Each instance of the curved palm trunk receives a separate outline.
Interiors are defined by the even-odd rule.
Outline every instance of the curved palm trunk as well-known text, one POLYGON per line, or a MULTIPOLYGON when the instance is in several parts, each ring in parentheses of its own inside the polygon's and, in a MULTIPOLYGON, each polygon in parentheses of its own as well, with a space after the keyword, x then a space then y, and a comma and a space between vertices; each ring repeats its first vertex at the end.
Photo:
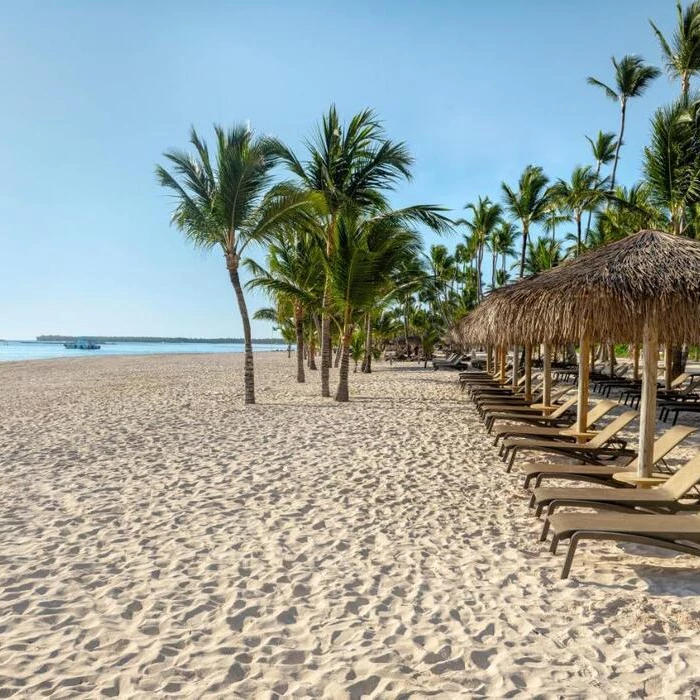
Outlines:
POLYGON ((295 324, 297 351, 297 383, 305 383, 304 356, 304 335, 303 312, 302 308, 298 306, 295 309, 295 324))
POLYGON ((522 279, 524 276, 525 264, 526 258, 526 254, 528 238, 528 225, 523 221, 522 245, 520 265, 520 271, 519 275, 522 279))
POLYGON ((611 178, 611 191, 614 190, 616 174, 621 146, 624 133, 625 125, 626 104, 626 100, 621 101, 621 123, 618 141, 616 146, 614 162, 611 178))
POLYGON ((491 288, 495 290, 496 284, 496 275, 497 257, 497 253, 494 249, 492 257, 492 271, 491 288))
POLYGON ((231 283, 234 289, 241 317, 244 335, 244 382, 245 396, 244 400, 245 404, 255 404, 254 377, 254 369, 251 332, 249 316, 238 272, 238 259, 234 256, 227 256, 227 266, 231 283))

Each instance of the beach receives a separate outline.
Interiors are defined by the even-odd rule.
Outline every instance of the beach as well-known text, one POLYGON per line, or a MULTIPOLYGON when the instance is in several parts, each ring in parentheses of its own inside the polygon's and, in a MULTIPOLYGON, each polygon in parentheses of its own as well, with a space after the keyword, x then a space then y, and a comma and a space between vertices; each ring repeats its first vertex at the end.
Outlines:
MULTIPOLYGON (((372 375, 351 374, 348 405, 320 398, 318 372, 307 372, 308 384, 296 385, 296 362, 285 353, 256 354, 256 406, 243 407, 242 354, 100 357, 0 364, 0 697, 306 697, 623 697, 696 696, 700 687, 700 580, 698 559, 625 545, 591 543, 581 546, 571 580, 559 581, 563 554, 550 555, 517 473, 507 474, 472 406, 458 391, 455 372, 434 372, 415 364, 376 363, 372 375)), ((677 455, 689 455, 699 444, 694 435, 677 455)))

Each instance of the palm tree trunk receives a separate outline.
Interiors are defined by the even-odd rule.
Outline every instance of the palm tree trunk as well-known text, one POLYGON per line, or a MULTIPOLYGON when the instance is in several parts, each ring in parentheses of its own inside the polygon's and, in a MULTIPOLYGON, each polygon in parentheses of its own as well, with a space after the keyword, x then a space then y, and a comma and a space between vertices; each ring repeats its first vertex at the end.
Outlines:
POLYGON ((234 289, 238 305, 242 323, 244 335, 244 400, 245 404, 255 404, 254 378, 254 369, 251 330, 247 306, 240 281, 238 270, 238 258, 232 254, 227 257, 227 266, 229 273, 230 280, 234 289))
POLYGON ((336 393, 335 400, 339 402, 349 402, 349 347, 353 329, 352 324, 346 324, 343 331, 340 345, 341 357, 338 388, 336 393))
POLYGON ((496 284, 496 275, 497 257, 497 253, 494 249, 492 256, 492 273, 491 288, 495 290, 496 284))
POLYGON ((581 214, 579 212, 576 216, 577 234, 577 256, 581 254, 582 234, 581 218, 581 214))
MULTIPOLYGON (((314 372, 316 371, 316 337, 314 334, 314 330, 312 327, 311 331, 311 335, 309 338, 309 346, 308 350, 309 360, 309 369, 314 372)), ((321 325, 316 314, 315 313, 313 322, 317 334, 321 329, 321 325)))
POLYGON ((340 338, 339 340, 339 344, 337 349, 335 353, 334 364, 334 368, 338 368, 340 363, 343 347, 342 349, 342 344, 340 338))
POLYGON ((621 120, 619 137, 616 146, 614 162, 611 178, 611 191, 614 190, 617 166, 624 133, 625 125, 626 101, 624 98, 621 103, 621 120))
POLYGON ((523 221, 522 245, 520 267, 520 273, 519 275, 521 279, 524 277, 525 264, 526 258, 526 254, 528 238, 528 227, 523 221))
MULTIPOLYGON (((595 183, 596 189, 599 185, 600 173, 602 162, 598 159, 595 174, 595 183)), ((588 216, 586 228, 586 238, 588 239, 592 217, 593 210, 591 208, 588 213, 588 216)))
POLYGON ((321 391, 322 397, 330 397, 330 370, 332 354, 330 331, 330 318, 327 309, 329 303, 328 284, 327 281, 323 299, 323 311, 321 321, 321 391))
POLYGON ((363 373, 371 373, 372 371, 371 365, 372 361, 372 327, 371 314, 367 313, 366 318, 365 343, 365 349, 362 370, 363 373))
POLYGON ((304 335, 303 312, 300 306, 295 309, 295 324, 297 351, 297 383, 305 383, 304 358, 304 335))

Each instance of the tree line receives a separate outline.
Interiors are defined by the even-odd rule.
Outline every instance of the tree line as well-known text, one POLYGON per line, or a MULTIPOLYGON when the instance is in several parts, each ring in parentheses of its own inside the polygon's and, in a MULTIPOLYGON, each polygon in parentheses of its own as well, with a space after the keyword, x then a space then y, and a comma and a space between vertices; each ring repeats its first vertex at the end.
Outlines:
POLYGON ((414 162, 406 144, 389 139, 376 113, 366 108, 344 123, 332 105, 299 154, 275 138, 259 136, 243 125, 227 129, 216 125, 212 148, 192 128, 189 150, 168 150, 156 171, 159 182, 176 196, 171 222, 197 247, 221 250, 243 324, 245 355, 245 403, 255 403, 254 366, 250 321, 240 270, 243 266, 252 278, 247 286, 264 290, 273 304, 254 316, 275 323, 287 341, 297 344, 297 380, 304 383, 307 370, 315 370, 319 354, 321 395, 329 397, 333 346, 340 369, 335 399, 347 402, 350 360, 368 372, 379 340, 417 335, 426 357, 442 333, 472 309, 488 291, 518 277, 535 274, 588 250, 648 227, 686 236, 700 237, 700 96, 691 89, 692 78, 700 72, 700 0, 684 6, 678 1, 674 35, 667 39, 652 20, 650 25, 660 47, 666 73, 681 84, 679 96, 672 104, 659 107, 651 118, 649 144, 644 148, 640 180, 627 186, 617 182, 630 106, 662 72, 635 54, 612 58, 612 81, 589 76, 586 82, 620 106, 617 131, 602 129, 588 138, 591 162, 574 167, 569 177, 552 180, 539 165, 526 165, 516 184, 500 184, 500 202, 481 195, 466 205, 464 218, 450 218, 446 208, 425 203, 394 210, 388 198, 397 184, 410 180, 414 162), (420 230, 445 233, 460 229, 465 232, 453 250, 440 243, 423 252, 420 230), (248 256, 253 243, 264 247, 265 259, 259 263, 248 256))

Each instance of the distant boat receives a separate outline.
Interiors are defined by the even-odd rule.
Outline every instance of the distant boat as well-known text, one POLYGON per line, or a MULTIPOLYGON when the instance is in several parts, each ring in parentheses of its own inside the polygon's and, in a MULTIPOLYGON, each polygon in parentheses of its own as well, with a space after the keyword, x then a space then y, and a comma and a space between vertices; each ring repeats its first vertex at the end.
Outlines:
POLYGON ((100 349, 100 345, 88 340, 84 339, 80 339, 64 343, 64 347, 67 349, 94 350, 100 349))

